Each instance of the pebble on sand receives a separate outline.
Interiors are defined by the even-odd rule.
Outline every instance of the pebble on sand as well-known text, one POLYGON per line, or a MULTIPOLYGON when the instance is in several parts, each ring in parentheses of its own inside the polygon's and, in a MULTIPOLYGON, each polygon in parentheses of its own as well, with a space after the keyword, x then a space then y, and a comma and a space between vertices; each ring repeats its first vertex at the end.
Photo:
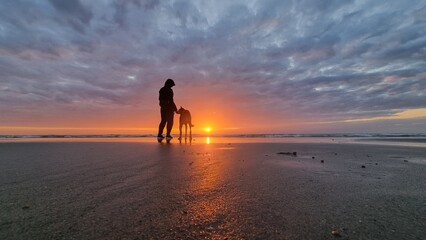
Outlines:
POLYGON ((324 160, 321 160, 321 163, 324 163, 324 160))
POLYGON ((336 237, 341 237, 341 235, 338 230, 332 230, 331 234, 336 237))
POLYGON ((366 168, 366 166, 364 165, 361 166, 362 168, 366 168))

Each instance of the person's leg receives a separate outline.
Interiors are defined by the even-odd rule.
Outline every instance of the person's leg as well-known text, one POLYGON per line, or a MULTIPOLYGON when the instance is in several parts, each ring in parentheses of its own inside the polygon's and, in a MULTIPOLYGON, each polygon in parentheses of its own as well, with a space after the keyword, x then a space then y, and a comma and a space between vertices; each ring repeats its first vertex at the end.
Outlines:
POLYGON ((168 114, 167 121, 167 136, 170 136, 173 126, 174 118, 174 111, 170 111, 168 114))
POLYGON ((158 136, 162 136, 164 128, 166 124, 167 120, 167 111, 165 111, 162 107, 160 111, 161 115, 161 121, 159 125, 158 136))

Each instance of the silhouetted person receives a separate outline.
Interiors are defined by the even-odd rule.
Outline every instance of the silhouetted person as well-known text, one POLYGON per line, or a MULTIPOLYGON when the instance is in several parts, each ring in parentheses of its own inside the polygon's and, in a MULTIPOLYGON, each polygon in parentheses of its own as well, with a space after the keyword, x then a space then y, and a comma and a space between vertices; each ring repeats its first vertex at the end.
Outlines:
POLYGON ((173 80, 171 79, 167 79, 165 83, 164 87, 161 88, 159 92, 159 104, 161 108, 160 110, 161 114, 161 121, 159 125, 158 138, 159 142, 160 141, 165 138, 162 136, 164 128, 167 123, 167 133, 166 137, 168 141, 169 140, 173 137, 170 135, 173 127, 174 116, 174 112, 178 110, 174 102, 173 97, 174 94, 172 88, 175 84, 173 80))

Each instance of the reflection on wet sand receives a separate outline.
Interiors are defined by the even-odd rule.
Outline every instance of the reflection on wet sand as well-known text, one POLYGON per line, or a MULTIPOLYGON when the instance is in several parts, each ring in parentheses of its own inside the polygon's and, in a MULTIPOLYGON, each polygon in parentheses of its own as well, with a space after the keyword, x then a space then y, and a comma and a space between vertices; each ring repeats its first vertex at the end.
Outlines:
POLYGON ((182 144, 182 143, 191 145, 193 140, 193 139, 192 137, 186 138, 188 137, 184 137, 182 142, 182 138, 178 138, 180 144, 182 144))
MULTIPOLYGON (((180 144, 184 143, 185 144, 189 144, 191 145, 193 141, 193 138, 191 137, 188 138, 186 137, 184 138, 178 138, 178 140, 180 144)), ((205 144, 209 144, 211 143, 211 139, 210 137, 206 137, 204 142, 205 144)))
MULTIPOLYGON (((234 197, 230 195, 229 187, 227 181, 229 177, 229 167, 226 161, 219 161, 213 156, 211 150, 212 145, 206 145, 205 152, 201 153, 196 153, 191 160, 191 179, 187 186, 188 195, 186 197, 187 209, 186 211, 189 228, 192 229, 191 236, 197 238, 222 239, 233 235, 234 227, 230 227, 236 223, 236 219, 231 217, 230 212, 236 208, 232 206, 239 203, 234 197)), ((209 139, 207 136, 206 143, 208 144, 209 139)))

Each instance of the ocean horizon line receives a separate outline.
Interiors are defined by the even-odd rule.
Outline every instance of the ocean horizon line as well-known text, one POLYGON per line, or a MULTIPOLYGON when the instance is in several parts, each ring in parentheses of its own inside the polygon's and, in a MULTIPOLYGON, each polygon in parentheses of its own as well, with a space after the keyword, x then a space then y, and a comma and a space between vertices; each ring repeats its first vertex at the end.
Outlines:
MULTIPOLYGON (((256 133, 252 134, 193 134, 192 137, 212 137, 235 138, 309 138, 307 137, 314 138, 426 138, 426 133, 357 133, 313 133, 295 134, 281 133, 277 134, 263 133, 256 133)), ((10 134, 6 135, 0 135, 0 139, 27 138, 148 138, 152 138, 156 137, 156 134, 10 134)), ((176 137, 178 135, 173 135, 176 137)))

